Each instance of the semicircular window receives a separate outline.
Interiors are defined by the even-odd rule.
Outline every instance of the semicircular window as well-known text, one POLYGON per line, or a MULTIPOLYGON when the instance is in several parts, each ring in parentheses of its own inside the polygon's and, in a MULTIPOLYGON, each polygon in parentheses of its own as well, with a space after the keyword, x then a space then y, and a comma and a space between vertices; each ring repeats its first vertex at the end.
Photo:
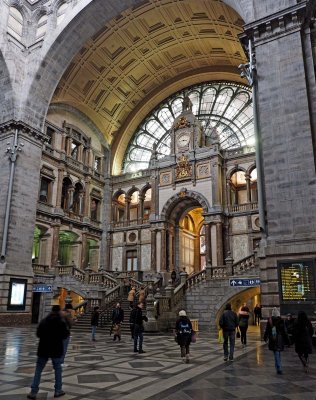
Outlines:
POLYGON ((193 105, 193 113, 200 120, 206 136, 211 136, 215 129, 218 135, 221 148, 226 150, 254 145, 254 137, 252 95, 251 90, 248 86, 237 83, 223 82, 207 82, 186 88, 166 99, 147 116, 138 127, 131 140, 125 154, 123 168, 124 172, 133 172, 148 168, 154 144, 157 151, 158 159, 170 154, 170 129, 174 120, 182 111, 182 102, 185 94, 188 95, 193 105))

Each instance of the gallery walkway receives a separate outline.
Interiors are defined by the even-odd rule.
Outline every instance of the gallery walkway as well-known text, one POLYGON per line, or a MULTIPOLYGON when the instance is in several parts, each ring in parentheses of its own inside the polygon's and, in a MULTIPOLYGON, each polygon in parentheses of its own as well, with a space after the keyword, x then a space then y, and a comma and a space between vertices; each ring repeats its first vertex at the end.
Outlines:
MULTIPOLYGON (((283 353, 284 375, 276 375, 272 353, 259 341, 258 333, 250 332, 248 347, 244 351, 238 341, 234 363, 223 362, 222 348, 215 338, 211 339, 205 335, 200 335, 197 342, 191 346, 193 358, 189 364, 182 364, 179 355, 179 349, 172 336, 145 336, 144 346, 145 354, 134 354, 132 342, 129 337, 124 337, 120 343, 114 342, 109 335, 99 334, 97 342, 91 342, 89 335, 85 334, 73 336, 68 352, 63 377, 64 384, 63 388, 67 393, 63 400, 117 400, 161 400, 213 400, 229 399, 270 400, 290 399, 295 400, 316 400, 316 367, 312 356, 310 374, 304 374, 292 347, 283 353)), ((27 328, 0 328, 0 399, 13 400, 25 399, 34 371, 36 357, 37 341, 35 337, 35 326, 27 328)), ((53 371, 50 363, 44 370, 38 399, 53 399, 53 371)))

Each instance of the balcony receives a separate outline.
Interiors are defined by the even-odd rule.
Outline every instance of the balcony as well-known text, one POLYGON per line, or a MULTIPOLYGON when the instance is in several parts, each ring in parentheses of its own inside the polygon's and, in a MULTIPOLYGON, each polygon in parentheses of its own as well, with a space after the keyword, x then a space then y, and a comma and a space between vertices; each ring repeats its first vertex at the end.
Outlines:
POLYGON ((258 204, 257 202, 253 202, 253 203, 242 204, 238 205, 228 205, 228 211, 231 213, 243 212, 256 211, 258 210, 258 204))

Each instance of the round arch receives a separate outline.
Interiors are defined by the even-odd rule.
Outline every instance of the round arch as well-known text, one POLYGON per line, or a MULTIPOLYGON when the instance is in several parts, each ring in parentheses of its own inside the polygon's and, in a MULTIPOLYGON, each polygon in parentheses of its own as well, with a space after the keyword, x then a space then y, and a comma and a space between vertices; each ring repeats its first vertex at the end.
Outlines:
MULTIPOLYGON (((127 10, 136 10, 144 5, 142 0, 127 0, 122 3, 115 0, 108 0, 105 8, 103 0, 86 0, 79 3, 67 14, 59 27, 53 32, 49 36, 48 40, 43 44, 43 57, 38 62, 34 69, 34 75, 21 101, 19 118, 35 128, 43 129, 44 121, 48 108, 57 84, 61 79, 64 72, 70 64, 76 54, 78 54, 88 40, 101 32, 107 23, 114 20, 118 15, 122 15, 127 10), (86 20, 93 20, 93 24, 85 24, 86 20), (27 112, 31 109, 35 110, 35 114, 27 112), (50 68, 46 68, 49 63, 50 68)), ((242 7, 239 0, 227 0, 222 2, 235 10, 245 22, 249 22, 251 6, 244 0, 242 7)), ((98 117, 98 113, 94 113, 96 123, 99 128, 103 126, 98 117)), ((230 70, 230 74, 237 77, 239 74, 230 70)), ((223 65, 224 69, 229 67, 227 65, 223 65)), ((113 140, 109 137, 109 143, 113 140)), ((206 70, 204 74, 210 72, 206 70)), ((156 90, 161 90, 161 87, 156 90)))
POLYGON ((210 206, 208 200, 201 194, 197 192, 193 191, 189 191, 184 188, 182 190, 170 198, 168 200, 165 204, 162 210, 161 215, 161 220, 166 220, 170 217, 171 213, 175 213, 175 209, 177 215, 182 213, 190 207, 202 207, 205 213, 210 211, 210 206))

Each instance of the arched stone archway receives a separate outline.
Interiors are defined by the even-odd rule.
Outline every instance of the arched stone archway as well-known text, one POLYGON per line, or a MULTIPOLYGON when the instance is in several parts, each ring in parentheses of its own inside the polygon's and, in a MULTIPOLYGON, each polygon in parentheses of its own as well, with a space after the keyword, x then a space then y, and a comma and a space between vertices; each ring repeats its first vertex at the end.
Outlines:
POLYGON ((210 211, 210 205, 207 199, 201 194, 197 192, 193 191, 188 191, 187 189, 183 188, 180 192, 168 199, 163 208, 161 214, 161 219, 165 220, 170 218, 171 214, 178 215, 182 213, 189 207, 202 207, 204 212, 210 211))
MULTIPOLYGON (((143 0, 127 0, 123 3, 115 0, 108 0, 105 7, 104 0, 99 0, 81 2, 67 15, 66 15, 61 27, 51 32, 49 40, 46 38, 43 44, 42 56, 33 59, 33 77, 25 85, 26 89, 22 92, 19 118, 34 128, 41 129, 43 126, 48 107, 57 84, 74 57, 82 48, 87 41, 99 33, 105 27, 107 23, 123 13, 125 10, 134 9, 142 5, 143 0), (86 22, 91 20, 91 24, 86 22)), ((249 22, 252 16, 252 2, 245 0, 224 0, 223 3, 232 8, 237 12, 244 21, 249 22)))

